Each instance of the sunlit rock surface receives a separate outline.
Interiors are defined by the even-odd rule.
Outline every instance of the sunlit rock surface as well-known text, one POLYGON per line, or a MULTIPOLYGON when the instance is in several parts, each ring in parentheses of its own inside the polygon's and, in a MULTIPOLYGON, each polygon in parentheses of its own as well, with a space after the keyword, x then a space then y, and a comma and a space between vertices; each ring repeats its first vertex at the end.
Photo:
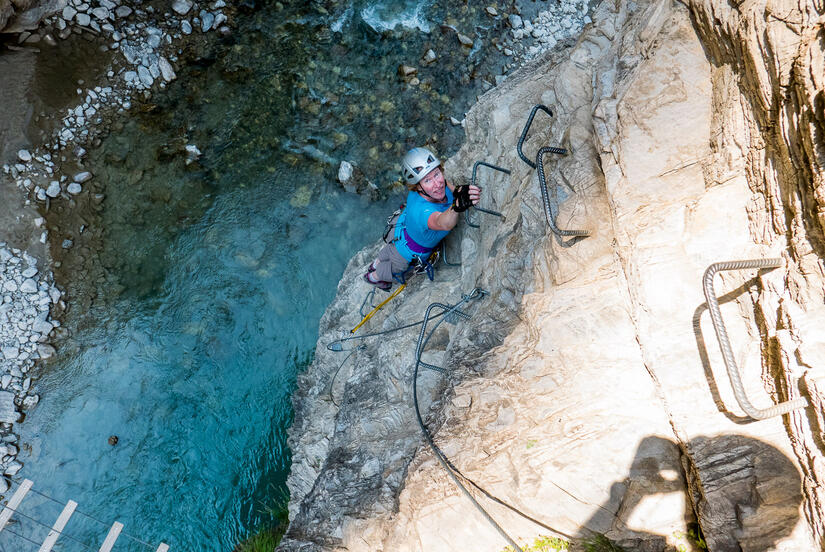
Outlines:
MULTIPOLYGON (((823 286, 823 71, 822 5, 784 1, 733 4, 603 1, 574 48, 546 54, 484 96, 466 117, 467 143, 447 164, 448 178, 468 179, 475 161, 483 160, 511 169, 511 176, 481 171, 485 206, 504 212, 503 220, 476 212, 479 230, 463 225, 448 238, 448 254, 463 265, 440 269, 433 284, 419 279, 360 331, 371 332, 422 319, 428 302, 455 302, 477 285, 491 294, 465 308, 472 320, 438 330, 423 358, 450 370, 447 376, 424 370, 418 393, 437 443, 464 474, 513 506, 574 540, 600 532, 632 550, 662 551, 669 546, 693 546, 683 536, 690 522, 698 519, 711 551, 819 550, 823 536, 823 368, 825 361, 823 286), (713 261, 783 257, 788 266, 770 271, 730 272, 717 277, 716 290, 748 396, 759 407, 806 395, 814 407, 758 422, 748 419, 735 400, 701 291, 702 274, 713 261), (542 145, 564 146, 570 153, 545 159, 555 222, 563 229, 590 229, 587 239, 556 238, 547 228, 536 172, 516 157, 516 143, 531 107, 539 102, 553 108, 554 118, 538 113, 524 151, 531 158, 542 145)), ((363 351, 331 353, 324 346, 356 325, 366 286, 359 278, 378 246, 354 257, 323 320, 316 360, 300 380, 290 444, 294 454, 291 478, 290 528, 281 550, 500 550, 507 544, 454 485, 423 442, 412 404, 412 370, 417 328, 367 341, 363 351)), ((520 544, 551 532, 480 497, 488 510, 520 544)))

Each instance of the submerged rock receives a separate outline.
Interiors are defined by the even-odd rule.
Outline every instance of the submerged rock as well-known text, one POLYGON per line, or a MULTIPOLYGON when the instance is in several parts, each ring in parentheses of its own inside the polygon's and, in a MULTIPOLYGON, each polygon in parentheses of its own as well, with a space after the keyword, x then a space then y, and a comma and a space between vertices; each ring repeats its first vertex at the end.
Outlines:
POLYGON ((189 12, 193 5, 193 2, 190 0, 174 0, 172 4, 172 9, 180 15, 185 15, 189 12))
POLYGON ((19 418, 14 401, 14 393, 6 391, 0 391, 0 423, 16 423, 19 418))

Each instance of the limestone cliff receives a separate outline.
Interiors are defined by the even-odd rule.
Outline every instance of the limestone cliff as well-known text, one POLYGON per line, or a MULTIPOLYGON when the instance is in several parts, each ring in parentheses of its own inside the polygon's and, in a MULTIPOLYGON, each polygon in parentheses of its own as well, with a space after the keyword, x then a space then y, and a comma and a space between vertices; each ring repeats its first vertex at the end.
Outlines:
MULTIPOLYGON (((466 117, 467 143, 447 164, 448 177, 466 179, 477 159, 507 167, 513 174, 481 172, 485 206, 504 212, 502 219, 476 213, 479 229, 464 226, 449 238, 448 251, 462 266, 441 268, 434 283, 416 281, 361 331, 374 331, 421 319, 430 301, 454 302, 477 285, 490 294, 464 308, 472 319, 438 329, 423 359, 449 369, 446 375, 424 370, 418 392, 436 441, 463 474, 558 533, 576 538, 599 532, 634 550, 664 550, 691 546, 682 536, 688 523, 697 519, 712 551, 820 550, 823 545, 823 476, 825 340, 817 330, 825 320, 823 137, 825 126, 823 3, 819 2, 691 2, 606 0, 595 11, 592 22, 572 49, 548 53, 484 96, 466 117), (717 277, 716 290, 748 396, 760 407, 804 395, 812 405, 784 416, 756 422, 744 416, 734 397, 702 294, 702 273, 717 260, 783 257, 786 266, 770 271, 729 272, 717 277), (539 112, 524 150, 530 158, 543 145, 563 146, 569 154, 545 159, 554 218, 560 228, 587 228, 589 238, 558 238, 548 230, 536 173, 517 157, 515 145, 531 107, 539 103, 554 109, 552 119, 539 112)), ((323 320, 315 362, 300 379, 290 444, 293 451, 291 525, 281 550, 501 550, 506 543, 453 485, 422 440, 410 396, 417 328, 364 342, 366 347, 337 353, 324 347, 354 325, 366 289, 359 276, 377 248, 354 257, 323 320)), ((519 543, 551 532, 480 496, 479 500, 519 543)))

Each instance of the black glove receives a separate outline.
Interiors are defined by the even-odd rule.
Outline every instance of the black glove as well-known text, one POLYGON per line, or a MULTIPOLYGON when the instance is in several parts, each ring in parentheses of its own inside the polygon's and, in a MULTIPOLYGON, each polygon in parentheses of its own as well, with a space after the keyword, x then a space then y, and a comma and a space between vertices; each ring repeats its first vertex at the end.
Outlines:
POLYGON ((473 205, 469 195, 470 191, 468 185, 459 185, 453 190, 454 198, 452 208, 457 212, 462 212, 468 209, 473 205))

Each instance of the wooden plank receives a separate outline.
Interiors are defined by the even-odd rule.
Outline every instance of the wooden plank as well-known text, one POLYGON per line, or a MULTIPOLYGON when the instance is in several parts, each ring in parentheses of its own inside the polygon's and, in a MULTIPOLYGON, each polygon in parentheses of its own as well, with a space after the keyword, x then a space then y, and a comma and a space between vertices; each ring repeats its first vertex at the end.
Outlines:
POLYGON ((107 535, 104 541, 99 550, 99 552, 110 552, 112 549, 119 535, 123 528, 123 524, 119 522, 114 522, 107 535))
POLYGON ((156 552, 166 552, 169 550, 169 546, 164 543, 161 543, 157 549, 156 552))
POLYGON ((78 504, 74 500, 69 500, 51 529, 38 552, 50 552, 67 523, 77 507, 78 504))
POLYGON ((7 505, 0 514, 0 532, 5 527, 12 515, 13 511, 17 509, 25 496, 31 488, 33 484, 32 480, 25 479, 20 485, 9 501, 7 505))

